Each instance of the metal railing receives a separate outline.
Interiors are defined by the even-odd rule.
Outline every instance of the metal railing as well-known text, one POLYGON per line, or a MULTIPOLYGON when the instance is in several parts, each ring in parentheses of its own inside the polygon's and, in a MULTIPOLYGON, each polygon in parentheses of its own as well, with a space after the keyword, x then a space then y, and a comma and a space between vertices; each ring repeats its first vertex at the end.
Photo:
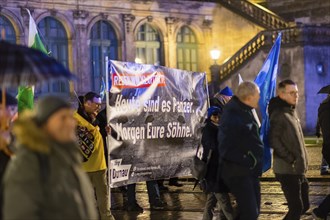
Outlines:
POLYGON ((282 46, 288 47, 292 46, 303 45, 330 45, 330 26, 297 26, 283 29, 269 30, 261 31, 251 40, 232 56, 223 63, 220 67, 219 75, 220 79, 220 82, 227 79, 239 69, 243 65, 254 57, 260 50, 271 47, 275 41, 279 32, 282 32, 282 46))
POLYGON ((213 1, 219 3, 224 6, 249 19, 263 27, 267 29, 274 29, 285 28, 289 26, 289 23, 287 22, 282 18, 271 11, 257 4, 255 4, 245 0, 216 0, 218 1, 213 1))

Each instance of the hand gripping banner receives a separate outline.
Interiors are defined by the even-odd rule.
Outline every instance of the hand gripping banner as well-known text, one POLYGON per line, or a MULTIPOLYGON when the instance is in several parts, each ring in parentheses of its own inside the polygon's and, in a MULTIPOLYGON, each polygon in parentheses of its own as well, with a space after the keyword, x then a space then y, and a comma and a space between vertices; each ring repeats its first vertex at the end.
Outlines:
POLYGON ((206 78, 205 73, 193 72, 157 66, 115 61, 109 61, 109 71, 106 84, 111 88, 108 94, 107 117, 113 133, 109 138, 108 144, 110 155, 110 186, 115 187, 148 180, 163 179, 190 175, 190 166, 197 147, 200 142, 201 132, 207 109, 207 101, 206 78))

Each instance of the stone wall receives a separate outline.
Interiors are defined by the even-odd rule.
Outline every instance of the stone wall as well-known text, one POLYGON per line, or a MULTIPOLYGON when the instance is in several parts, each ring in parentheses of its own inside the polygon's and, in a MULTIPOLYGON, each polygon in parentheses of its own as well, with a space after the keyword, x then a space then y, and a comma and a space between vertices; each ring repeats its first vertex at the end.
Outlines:
POLYGON ((319 104, 328 96, 325 94, 317 94, 321 87, 325 86, 330 85, 330 46, 304 46, 304 54, 305 64, 304 68, 305 78, 305 82, 306 114, 306 131, 311 134, 315 134, 315 128, 317 120, 317 115, 319 104))
MULTIPOLYGON (((305 94, 305 79, 304 70, 305 66, 304 53, 304 48, 301 46, 297 46, 295 47, 282 47, 280 53, 279 62, 279 66, 277 82, 278 83, 283 80, 289 78, 296 82, 298 86, 299 92, 299 103, 297 107, 298 117, 299 115, 304 132, 308 133, 310 130, 310 124, 306 125, 306 110, 311 107, 307 106, 305 94)), ((246 80, 254 81, 268 55, 270 47, 259 52, 251 61, 246 64, 241 68, 230 78, 221 84, 220 87, 223 88, 226 86, 236 89, 238 85, 238 72, 242 76, 243 80, 248 81, 246 80)))

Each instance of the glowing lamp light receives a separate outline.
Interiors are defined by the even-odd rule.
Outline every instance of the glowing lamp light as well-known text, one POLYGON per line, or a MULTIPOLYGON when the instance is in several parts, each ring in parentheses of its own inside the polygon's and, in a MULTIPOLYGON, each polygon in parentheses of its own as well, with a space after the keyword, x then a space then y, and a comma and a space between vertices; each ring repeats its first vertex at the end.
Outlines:
POLYGON ((135 63, 142 64, 142 59, 138 58, 135 58, 135 63))
POLYGON ((220 55, 220 50, 216 49, 214 49, 210 51, 210 55, 213 61, 214 59, 215 62, 215 64, 218 59, 219 59, 220 55))

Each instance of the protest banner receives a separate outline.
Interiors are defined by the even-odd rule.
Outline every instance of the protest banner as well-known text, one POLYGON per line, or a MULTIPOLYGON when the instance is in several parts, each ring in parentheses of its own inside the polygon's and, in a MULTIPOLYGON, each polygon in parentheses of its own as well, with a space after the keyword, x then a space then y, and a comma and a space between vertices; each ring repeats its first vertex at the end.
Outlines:
POLYGON ((106 78, 106 84, 111 87, 108 94, 107 115, 108 121, 112 129, 112 135, 108 137, 108 144, 110 155, 110 186, 115 187, 143 181, 190 175, 190 166, 194 155, 201 138, 201 130, 204 122, 208 104, 207 105, 206 77, 205 73, 193 72, 157 66, 115 61, 109 61, 109 74, 106 78))

